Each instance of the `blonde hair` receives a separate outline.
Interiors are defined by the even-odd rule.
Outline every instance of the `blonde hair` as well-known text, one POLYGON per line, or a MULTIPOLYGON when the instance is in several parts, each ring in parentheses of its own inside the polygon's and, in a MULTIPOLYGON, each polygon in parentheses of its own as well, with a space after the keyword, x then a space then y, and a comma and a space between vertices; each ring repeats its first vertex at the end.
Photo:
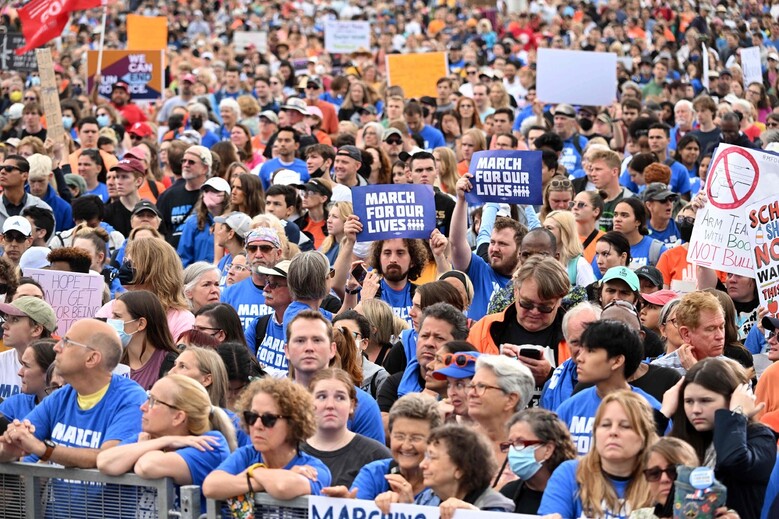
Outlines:
MULTIPOLYGON (((331 215, 334 211, 338 211, 339 219, 345 222, 346 218, 353 214, 352 202, 339 201, 334 203, 330 210, 331 215)), ((332 249, 336 244, 336 238, 332 235, 328 234, 319 249, 321 252, 326 253, 332 249)))
POLYGON ((218 407, 223 408, 227 405, 227 394, 229 386, 228 376, 224 362, 220 356, 215 350, 193 346, 188 346, 184 351, 191 352, 194 356, 198 365, 197 367, 201 374, 211 376, 211 384, 206 388, 211 404, 218 407))
POLYGON ((456 156, 453 150, 447 147, 439 147, 432 150, 439 155, 439 180, 444 191, 449 194, 456 194, 456 183, 459 178, 457 171, 457 163, 456 156))
POLYGON ((147 289, 157 295, 166 312, 173 310, 188 310, 188 305, 183 292, 183 270, 180 259, 175 249, 164 240, 153 238, 144 238, 142 239, 129 241, 126 250, 126 255, 131 258, 136 273, 132 284, 143 285, 147 289))
POLYGON ((202 435, 211 430, 221 431, 227 441, 230 452, 235 450, 237 446, 235 429, 230 419, 224 410, 211 404, 208 392, 199 382, 183 375, 175 374, 170 374, 165 377, 175 383, 176 388, 173 393, 173 405, 178 409, 186 413, 188 432, 192 435, 202 435))
POLYGON ((624 494, 625 504, 621 503, 612 483, 608 481, 603 471, 601 456, 597 448, 597 435, 593 432, 591 450, 581 459, 576 471, 576 478, 579 488, 579 496, 582 502, 583 513, 588 517, 604 517, 603 505, 612 510, 618 510, 624 506, 633 510, 652 505, 652 496, 648 483, 642 474, 645 464, 645 452, 657 439, 652 410, 644 398, 631 391, 619 390, 604 397, 596 413, 593 428, 594 432, 603 419, 607 406, 612 403, 617 403, 622 407, 630 422, 632 428, 643 440, 642 447, 637 454, 627 488, 624 494))
POLYGON ((363 315, 367 318, 371 325, 371 339, 378 344, 384 344, 392 342, 393 337, 398 337, 403 329, 408 327, 406 321, 399 318, 394 314, 391 307, 384 301, 380 299, 375 298, 371 299, 365 299, 360 302, 363 315))
MULTIPOLYGON (((463 133, 461 138, 467 136, 471 137, 474 141, 475 146, 474 153, 480 151, 486 150, 487 146, 485 135, 481 129, 477 128, 471 128, 463 133)), ((478 117, 478 114, 475 115, 478 117)))
POLYGON ((556 210, 548 213, 547 218, 553 220, 557 223, 560 230, 560 239, 558 244, 560 255, 560 261, 564 267, 567 267, 568 263, 575 258, 583 254, 583 249, 576 229, 574 215, 569 211, 564 211, 556 210))
POLYGON ((135 240, 137 235, 141 232, 146 231, 150 232, 154 238, 162 240, 163 236, 158 230, 146 225, 142 225, 144 226, 137 227, 131 230, 130 234, 128 236, 128 240, 131 241, 135 240))

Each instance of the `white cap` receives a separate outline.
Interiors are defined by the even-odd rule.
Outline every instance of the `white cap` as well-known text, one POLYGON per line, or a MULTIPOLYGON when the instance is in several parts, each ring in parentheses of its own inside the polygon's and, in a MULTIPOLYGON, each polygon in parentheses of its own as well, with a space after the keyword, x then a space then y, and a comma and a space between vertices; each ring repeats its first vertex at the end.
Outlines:
POLYGON ((301 184, 301 177, 299 173, 288 169, 284 169, 277 172, 273 177, 272 184, 275 185, 294 185, 301 184))
POLYGON ((224 179, 220 177, 212 177, 205 182, 201 188, 201 190, 207 186, 212 188, 219 192, 223 192, 229 194, 231 193, 231 189, 229 183, 224 179))
POLYGON ((13 216, 6 219, 2 227, 2 233, 4 234, 10 231, 16 231, 22 234, 27 237, 31 236, 32 232, 32 228, 30 223, 25 217, 19 216, 13 216))
POLYGON ((16 120, 21 119, 23 114, 24 104, 20 103, 15 103, 9 107, 8 112, 8 116, 9 120, 16 120))
POLYGON ((25 251, 20 258, 19 262, 19 266, 23 273, 27 269, 41 269, 49 267, 50 263, 47 258, 50 251, 50 249, 46 247, 34 246, 25 251))

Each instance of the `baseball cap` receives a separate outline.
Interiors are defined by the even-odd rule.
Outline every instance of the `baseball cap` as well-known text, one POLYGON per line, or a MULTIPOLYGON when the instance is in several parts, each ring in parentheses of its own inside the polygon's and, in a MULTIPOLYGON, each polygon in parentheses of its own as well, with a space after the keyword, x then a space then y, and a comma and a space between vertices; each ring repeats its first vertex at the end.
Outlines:
POLYGON ((288 169, 283 169, 278 171, 273 175, 272 180, 272 185, 298 185, 301 181, 301 176, 298 172, 288 169))
POLYGON ((639 291, 640 287, 640 283, 638 278, 634 272, 627 267, 623 266, 617 266, 609 269, 604 275, 601 281, 601 286, 608 281, 616 280, 620 280, 624 282, 634 291, 639 291))
POLYGON ((650 294, 642 294, 642 298, 647 302, 654 305, 659 306, 665 306, 669 302, 675 299, 679 298, 679 296, 675 291, 669 290, 660 290, 650 294))
POLYGON ((70 173, 65 175, 65 180, 66 184, 70 187, 74 187, 79 189, 80 193, 85 193, 87 189, 86 182, 83 177, 75 173, 70 173))
POLYGON ((146 211, 150 211, 154 213, 157 217, 162 218, 162 215, 154 203, 144 199, 138 202, 134 207, 132 211, 133 216, 141 212, 146 211))
POLYGON ((281 110, 296 111, 304 115, 309 115, 308 107, 305 101, 299 98, 292 97, 288 98, 286 103, 280 107, 281 110))
POLYGON ((21 119, 23 114, 24 104, 20 103, 15 103, 9 107, 8 112, 8 120, 15 120, 21 119))
POLYGON ((147 123, 143 122, 135 122, 131 127, 128 133, 134 135, 141 137, 150 137, 154 133, 152 129, 147 123))
POLYGON ((318 89, 322 89, 322 82, 317 78, 307 78, 306 85, 304 86, 313 85, 318 89))
POLYGON ((112 172, 113 171, 118 170, 134 173, 138 175, 144 175, 145 171, 145 167, 143 163, 139 160, 135 158, 131 157, 125 157, 120 161, 110 168, 112 172))
POLYGON ((115 82, 112 86, 112 91, 118 88, 120 88, 124 90, 129 93, 130 88, 128 83, 120 80, 120 81, 115 82))
POLYGON ((778 53, 775 51, 770 51, 767 55, 767 59, 770 60, 779 61, 779 53, 778 53))
POLYGON ((191 145, 200 145, 202 140, 200 135, 197 131, 192 129, 189 129, 182 132, 177 138, 179 140, 187 143, 191 145))
POLYGON ((181 81, 184 82, 188 82, 193 84, 197 81, 195 76, 192 74, 187 74, 182 77, 181 81))
POLYGON ((28 296, 23 296, 9 304, 6 303, 0 304, 0 312, 6 315, 21 317, 28 317, 37 323, 41 325, 50 332, 56 331, 57 327, 57 321, 55 313, 52 307, 45 301, 36 297, 28 296))
POLYGON ((202 191, 205 187, 209 187, 219 192, 223 192, 229 194, 231 193, 231 189, 229 183, 224 179, 220 177, 212 177, 205 181, 201 188, 202 191))
POLYGON ((374 105, 366 105, 362 107, 361 107, 357 110, 361 115, 368 114, 373 115, 377 115, 377 111, 374 105))
POLYGON ((213 159, 211 153, 208 148, 199 145, 195 145, 190 147, 185 150, 184 154, 193 154, 197 156, 200 160, 210 168, 212 167, 213 163, 213 159))
POLYGON ((452 361, 450 365, 434 371, 431 375, 437 380, 446 380, 447 377, 458 379, 470 378, 474 376, 476 367, 475 368, 476 360, 480 354, 479 352, 469 352, 461 352, 453 354, 452 361))
POLYGON ((268 267, 262 266, 257 267, 257 272, 260 274, 277 276, 286 278, 288 274, 291 261, 289 260, 283 260, 278 263, 272 267, 268 267))
POLYGON ((719 72, 719 77, 721 77, 725 75, 730 76, 731 78, 733 77, 731 72, 728 69, 724 68, 726 69, 721 69, 719 72))
POLYGON ((224 224, 230 227, 237 235, 243 239, 251 232, 251 223, 252 221, 250 217, 244 213, 237 211, 235 211, 225 216, 218 216, 214 218, 214 222, 224 224))
POLYGON ((569 104, 561 103, 563 104, 559 104, 554 108, 553 115, 560 115, 572 118, 576 118, 576 110, 569 104))
POLYGON ((246 245, 262 241, 269 242, 277 248, 281 248, 281 243, 278 234, 274 229, 267 227, 258 227, 250 232, 246 238, 246 245))
POLYGON ((25 217, 19 216, 13 216, 6 219, 2 227, 2 233, 4 234, 10 231, 16 231, 27 237, 31 236, 32 232, 32 228, 30 223, 25 217))
POLYGON ((775 331, 779 329, 779 319, 775 317, 765 316, 762 320, 762 324, 764 328, 771 331, 775 331))
POLYGON ((12 137, 12 138, 7 139, 4 143, 14 148, 18 147, 21 141, 19 138, 12 137))
POLYGON ((320 108, 315 106, 309 106, 308 109, 308 116, 313 116, 317 117, 321 120, 323 120, 324 116, 320 108))
POLYGON ((634 271, 637 277, 646 279, 655 286, 659 288, 663 288, 664 281, 662 273, 655 267, 651 266, 643 266, 634 271))
POLYGON ((305 191, 312 191, 317 193, 321 195, 327 196, 329 201, 332 197, 332 190, 326 185, 318 179, 314 177, 314 179, 309 180, 306 184, 295 186, 305 191))
POLYGON ((25 251, 20 258, 19 263, 19 267, 23 273, 27 269, 43 269, 49 267, 50 263, 48 260, 48 255, 51 251, 49 247, 34 246, 25 251))
POLYGON ((351 145, 347 145, 339 148, 335 156, 346 156, 350 158, 359 162, 362 162, 362 156, 360 150, 355 146, 351 145))
POLYGON ((645 190, 643 196, 644 201, 664 201, 670 198, 675 200, 679 196, 676 194, 669 190, 667 185, 660 182, 653 182, 648 185, 645 190))
POLYGON ((259 118, 264 118, 273 123, 274 124, 278 125, 279 120, 277 114, 271 110, 265 110, 259 114, 259 118))
POLYGON ((402 135, 401 131, 396 128, 392 127, 385 129, 383 134, 382 141, 386 141, 389 137, 394 135, 400 137, 402 140, 402 135))

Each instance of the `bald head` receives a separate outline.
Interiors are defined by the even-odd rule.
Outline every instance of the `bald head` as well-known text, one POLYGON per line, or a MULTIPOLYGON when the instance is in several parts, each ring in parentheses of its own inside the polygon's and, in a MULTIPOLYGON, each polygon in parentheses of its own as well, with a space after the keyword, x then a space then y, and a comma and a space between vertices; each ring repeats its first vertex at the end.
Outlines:
POLYGON ((122 347, 118 334, 115 329, 104 321, 93 319, 83 319, 74 323, 69 329, 67 335, 69 339, 85 344, 93 348, 101 354, 103 368, 110 372, 118 365, 122 352, 122 347))

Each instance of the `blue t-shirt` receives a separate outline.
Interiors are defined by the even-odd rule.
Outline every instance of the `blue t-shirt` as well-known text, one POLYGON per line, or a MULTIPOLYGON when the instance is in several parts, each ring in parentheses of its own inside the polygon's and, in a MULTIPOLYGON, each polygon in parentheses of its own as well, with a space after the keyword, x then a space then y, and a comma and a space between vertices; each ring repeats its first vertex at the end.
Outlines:
POLYGON ((301 175, 301 184, 306 182, 310 179, 306 164, 303 160, 295 158, 291 164, 285 164, 277 157, 263 163, 259 172, 259 176, 264 190, 266 190, 270 187, 272 174, 279 169, 288 169, 296 172, 301 175))
MULTIPOLYGON (((565 401, 556 409, 559 417, 567 426, 579 455, 585 455, 590 451, 594 420, 597 410, 601 402, 601 398, 597 394, 595 385, 581 391, 565 401)), ((661 405, 654 397, 638 388, 631 386, 632 391, 644 397, 653 408, 659 410, 661 405)))
POLYGON ((583 151, 586 146, 588 141, 587 138, 579 134, 575 134, 575 135, 564 141, 559 163, 565 167, 569 171, 573 171, 581 169, 581 155, 574 143, 574 138, 579 139, 579 148, 583 151))
MULTIPOLYGON (((331 473, 325 464, 318 459, 311 456, 301 451, 283 468, 288 470, 295 466, 300 466, 305 465, 313 467, 317 472, 317 476, 316 480, 309 480, 310 486, 310 495, 320 495, 322 488, 331 485, 331 473)), ((228 456, 216 469, 234 475, 236 475, 246 470, 250 466, 254 464, 263 462, 262 454, 255 449, 253 445, 249 445, 238 449, 228 456)))
POLYGON ((572 395, 574 388, 578 381, 577 374, 577 367, 576 362, 572 359, 567 359, 553 371, 551 378, 547 381, 542 391, 539 407, 553 411, 556 411, 558 407, 572 395))
POLYGON ((347 423, 347 429, 353 432, 375 440, 385 445, 385 436, 383 424, 380 411, 377 402, 366 392, 355 386, 357 399, 357 404, 353 416, 347 423))
POLYGON ((387 303, 392 309, 394 314, 407 322, 412 325, 412 321, 409 313, 412 306, 411 283, 407 282, 403 289, 398 291, 391 288, 384 279, 380 279, 381 294, 380 299, 387 303))
POLYGON ((236 442, 238 447, 242 447, 251 444, 251 439, 250 437, 243 428, 241 421, 237 414, 230 410, 226 408, 221 408, 227 415, 230 419, 234 427, 236 434, 236 442))
POLYGON ((647 227, 649 231, 649 237, 659 240, 668 246, 673 247, 681 244, 681 237, 677 226, 674 220, 670 219, 665 230, 661 231, 657 231, 651 226, 651 222, 647 220, 647 227))
POLYGON ((267 373, 276 378, 280 378, 288 375, 289 371, 288 360, 286 356, 285 349, 286 339, 283 330, 282 324, 277 322, 274 314, 268 321, 265 331, 265 335, 260 345, 256 345, 256 325, 260 318, 255 318, 246 330, 245 335, 250 352, 256 352, 257 359, 267 373))
POLYGON ((664 244, 660 247, 655 258, 651 257, 652 242, 654 241, 654 238, 650 236, 644 236, 640 242, 635 245, 631 245, 631 259, 630 268, 634 270, 642 266, 655 266, 659 258, 667 249, 664 244))
POLYGON ((209 214, 203 229, 198 229, 198 222, 197 215, 192 214, 188 217, 182 227, 181 237, 177 246, 177 252, 184 268, 197 261, 205 261, 209 263, 213 263, 214 255, 214 238, 210 228, 214 224, 213 217, 209 214))
MULTIPOLYGON (((293 301, 286 309, 283 315, 282 330, 282 337, 286 337, 286 331, 289 324, 297 314, 307 310, 312 310, 309 306, 297 301, 293 301)), ((318 307, 319 312, 330 322, 333 318, 333 314, 327 310, 318 307)))
MULTIPOLYGON (((547 484, 537 513, 539 516, 550 514, 560 514, 563 519, 574 519, 585 516, 579 492, 579 488, 576 478, 576 470, 580 460, 569 460, 562 463, 553 473, 547 484)), ((626 507, 620 510, 604 510, 603 519, 628 519, 631 511, 626 507)), ((625 494, 629 481, 623 481, 607 478, 613 486, 618 498, 622 499, 625 494)))
POLYGON ((425 124, 425 125, 419 134, 424 140, 424 149, 431 152, 434 148, 447 146, 442 132, 433 126, 425 124))
MULTIPOLYGON (((381 493, 390 490, 389 484, 384 476, 390 473, 390 467, 393 461, 392 457, 387 459, 377 460, 365 465, 358 473, 353 482, 350 490, 357 489, 356 499, 372 500, 381 493)), ((425 491, 423 489, 415 498, 421 495, 425 491)))
POLYGON ((106 184, 102 183, 98 183, 97 187, 93 190, 85 192, 88 195, 94 195, 99 196, 104 203, 109 203, 110 199, 108 191, 106 184))
POLYGON ((475 321, 479 320, 486 315, 489 302, 494 292, 505 287, 510 282, 510 278, 499 274, 482 258, 475 253, 472 253, 471 261, 466 273, 471 280, 474 286, 474 291, 472 303, 468 310, 468 316, 475 321))
POLYGON ((264 296, 263 289, 255 285, 252 276, 224 289, 220 298, 221 302, 232 306, 236 311, 241 319, 242 324, 246 330, 255 317, 261 316, 273 312, 271 308, 264 304, 264 296))
POLYGON ((36 396, 22 393, 18 393, 7 398, 0 403, 0 413, 10 421, 17 419, 21 419, 28 415, 32 411, 35 406, 35 400, 36 396))
POLYGON ((223 290, 226 286, 226 278, 229 272, 229 270, 232 264, 233 258, 230 253, 226 253, 219 261, 217 266, 220 271, 220 280, 219 285, 223 290))

